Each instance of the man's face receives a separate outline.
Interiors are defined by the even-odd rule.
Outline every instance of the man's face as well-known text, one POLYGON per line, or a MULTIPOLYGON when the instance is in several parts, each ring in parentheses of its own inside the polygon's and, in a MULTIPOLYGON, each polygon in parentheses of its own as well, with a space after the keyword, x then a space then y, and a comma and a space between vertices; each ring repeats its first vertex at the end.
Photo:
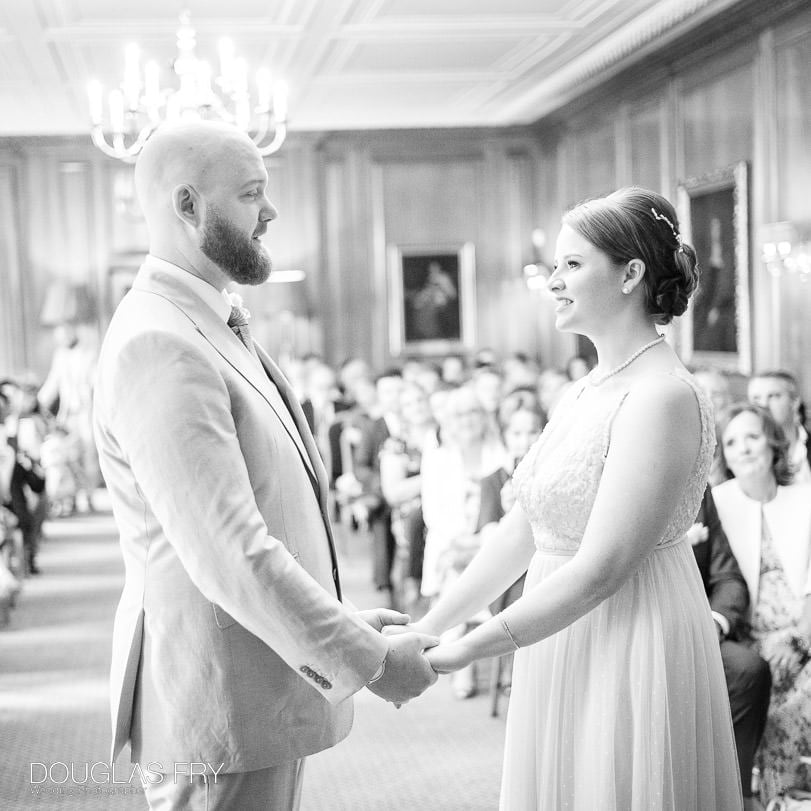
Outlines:
POLYGON ((380 378, 377 382, 377 393, 378 399, 381 409, 384 413, 399 413, 400 405, 400 396, 402 388, 402 378, 395 376, 380 378))
POLYGON ((749 401, 769 410, 777 423, 785 428, 792 426, 796 418, 798 402, 792 394, 789 384, 785 381, 778 378, 764 377, 756 377, 749 381, 747 393, 749 401))
POLYGON ((260 238, 267 229, 267 223, 276 218, 277 212, 266 196, 267 174, 259 152, 240 142, 236 147, 232 161, 222 167, 210 183, 210 192, 203 195, 205 200, 200 249, 213 262, 231 279, 240 284, 257 285, 267 281, 273 264, 260 238))

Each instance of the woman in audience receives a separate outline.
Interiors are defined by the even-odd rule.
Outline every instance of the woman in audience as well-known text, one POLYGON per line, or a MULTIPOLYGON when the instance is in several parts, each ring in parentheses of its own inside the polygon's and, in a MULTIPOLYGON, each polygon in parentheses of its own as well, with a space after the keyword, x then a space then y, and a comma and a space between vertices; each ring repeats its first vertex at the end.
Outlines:
MULTIPOLYGON (((534 395, 524 391, 519 391, 506 396, 499 410, 499 419, 504 444, 507 454, 507 464, 482 480, 479 515, 477 530, 483 543, 490 532, 494 531, 498 521, 511 510, 515 503, 516 496, 512 481, 512 472, 541 433, 546 421, 534 395)), ((522 594, 525 579, 523 575, 489 606, 493 614, 501 612, 522 594)), ((512 656, 510 655, 503 670, 508 675, 501 679, 501 687, 508 687, 512 668, 512 656)))
MULTIPOLYGON (((445 404, 446 423, 443 427, 443 444, 423 457, 421 475, 421 496, 426 535, 421 592, 425 597, 435 598, 456 578, 478 550, 479 539, 476 533, 479 514, 481 481, 487 476, 507 464, 506 453, 500 440, 489 435, 487 428, 487 415, 473 388, 467 384, 450 393, 445 404)), ((452 679, 455 694, 461 699, 475 694, 475 670, 470 666, 457 672, 452 679)), ((449 638, 462 635, 465 625, 449 630, 449 638)))
POLYGON ((380 476, 383 495, 392 510, 392 528, 399 547, 406 549, 408 562, 403 583, 403 601, 405 610, 412 610, 418 599, 422 574, 425 531, 420 498, 421 484, 420 470, 422 457, 426 450, 437 446, 437 426, 430 408, 427 394, 419 384, 413 382, 404 384, 400 397, 402 425, 401 435, 397 438, 391 437, 384 443, 380 453, 380 476))
POLYGON ((753 404, 739 403, 724 409, 719 419, 718 434, 723 453, 723 471, 729 480, 713 488, 713 496, 725 531, 749 588, 751 599, 751 634, 756 650, 770 663, 773 684, 768 719, 758 756, 762 776, 761 793, 766 802, 792 787, 811 789, 806 768, 799 757, 811 754, 811 669, 808 665, 811 647, 811 484, 790 484, 790 470, 786 453, 788 442, 769 412, 753 404))

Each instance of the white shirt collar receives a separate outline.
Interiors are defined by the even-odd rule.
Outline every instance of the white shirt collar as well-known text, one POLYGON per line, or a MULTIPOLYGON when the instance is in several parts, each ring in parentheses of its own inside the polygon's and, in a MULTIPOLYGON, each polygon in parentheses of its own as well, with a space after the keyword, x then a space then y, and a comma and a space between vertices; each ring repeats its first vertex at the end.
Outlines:
POLYGON ((150 265, 158 267, 185 285, 193 289, 214 312, 226 323, 229 319, 232 306, 227 289, 219 290, 208 282, 171 262, 148 254, 147 259, 150 265))

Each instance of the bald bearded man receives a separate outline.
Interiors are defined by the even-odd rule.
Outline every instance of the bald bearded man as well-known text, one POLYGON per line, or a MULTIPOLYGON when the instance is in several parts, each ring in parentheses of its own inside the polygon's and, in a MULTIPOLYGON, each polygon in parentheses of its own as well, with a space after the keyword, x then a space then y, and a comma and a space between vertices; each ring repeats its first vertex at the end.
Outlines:
POLYGON ((338 743, 351 729, 353 693, 366 686, 384 699, 400 703, 418 695, 437 679, 421 652, 437 640, 413 633, 385 638, 379 632, 383 624, 408 622, 406 616, 382 609, 358 613, 343 603, 334 546, 326 510, 327 477, 299 404, 279 368, 243 329, 240 336, 228 324, 233 311, 224 288, 231 282, 254 285, 267 281, 272 264, 259 239, 277 214, 266 194, 268 175, 258 150, 247 136, 229 125, 202 122, 162 128, 150 137, 135 166, 136 187, 150 235, 150 252, 113 317, 100 354, 94 416, 101 464, 120 534, 127 577, 115 619, 111 679, 114 760, 128 741, 151 808, 293 809, 299 806, 303 757, 338 743))

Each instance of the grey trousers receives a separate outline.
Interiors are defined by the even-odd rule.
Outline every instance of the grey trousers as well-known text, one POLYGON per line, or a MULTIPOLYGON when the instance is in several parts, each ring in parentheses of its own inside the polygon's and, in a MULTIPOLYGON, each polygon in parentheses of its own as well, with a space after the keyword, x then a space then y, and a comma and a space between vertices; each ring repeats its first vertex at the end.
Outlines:
POLYGON ((255 771, 220 774, 216 777, 195 775, 192 779, 181 775, 175 783, 171 774, 166 775, 161 783, 144 782, 145 794, 150 811, 237 811, 298 811, 300 804, 304 758, 282 765, 255 771))

